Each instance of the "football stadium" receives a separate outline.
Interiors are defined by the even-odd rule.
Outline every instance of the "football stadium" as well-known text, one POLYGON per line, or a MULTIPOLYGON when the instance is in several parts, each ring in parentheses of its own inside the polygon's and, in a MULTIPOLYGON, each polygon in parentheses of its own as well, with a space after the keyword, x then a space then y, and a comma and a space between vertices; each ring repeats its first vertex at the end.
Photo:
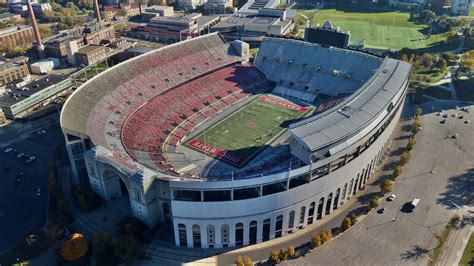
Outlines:
POLYGON ((409 64, 393 59, 380 57, 357 51, 323 46, 292 39, 265 37, 254 61, 249 62, 249 45, 240 41, 226 42, 217 32, 170 45, 139 56, 112 67, 89 80, 74 91, 65 104, 61 114, 61 126, 64 133, 75 182, 89 184, 94 191, 107 200, 123 197, 129 197, 131 214, 151 227, 161 223, 169 227, 177 246, 201 248, 222 248, 249 245, 285 236, 315 223, 338 208, 364 186, 382 160, 390 144, 392 134, 402 111, 411 71, 409 64))

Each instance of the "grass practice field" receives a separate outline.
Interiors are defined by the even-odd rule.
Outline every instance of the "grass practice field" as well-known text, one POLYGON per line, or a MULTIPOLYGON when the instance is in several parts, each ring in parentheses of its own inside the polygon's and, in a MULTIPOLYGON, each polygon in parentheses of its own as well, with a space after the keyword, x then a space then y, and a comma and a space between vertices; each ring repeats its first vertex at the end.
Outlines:
MULTIPOLYGON (((364 10, 356 9, 346 9, 342 10, 330 9, 322 10, 299 10, 298 12, 309 18, 313 26, 318 24, 322 25, 325 21, 330 20, 335 27, 339 27, 345 31, 350 31, 351 35, 351 43, 357 44, 365 40, 365 46, 369 48, 398 50, 405 47, 415 49, 426 48, 447 40, 447 33, 432 35, 429 38, 420 32, 427 25, 420 25, 409 21, 410 15, 406 12, 377 12, 372 10, 364 12, 364 10)), ((300 16, 299 20, 303 19, 300 14, 296 16, 300 16)))
POLYGON ((262 95, 252 101, 223 120, 215 124, 204 132, 189 140, 184 144, 188 147, 199 152, 223 161, 237 167, 242 167, 263 150, 267 144, 284 132, 287 126, 292 120, 300 118, 309 112, 309 109, 269 95, 262 95))

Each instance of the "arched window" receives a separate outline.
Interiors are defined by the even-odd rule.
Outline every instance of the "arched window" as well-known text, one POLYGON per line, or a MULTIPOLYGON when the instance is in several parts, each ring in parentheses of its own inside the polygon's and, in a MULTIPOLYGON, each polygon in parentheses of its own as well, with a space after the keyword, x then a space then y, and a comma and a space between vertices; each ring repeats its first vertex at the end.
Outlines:
POLYGON ((318 205, 317 215, 317 219, 321 219, 322 217, 324 206, 324 197, 320 199, 318 205))
POLYGON ((200 248, 201 246, 201 237, 200 226, 196 224, 192 226, 192 230, 193 242, 195 248, 200 248))
POLYGON ((208 246, 209 248, 213 248, 215 243, 215 230, 214 225, 208 225, 207 228, 207 238, 208 246))
POLYGON ((221 241, 223 245, 223 247, 228 247, 229 239, 229 225, 225 224, 221 226, 221 241))
POLYGON ((263 222, 263 230, 262 241, 268 241, 270 238, 270 219, 265 219, 263 222))
POLYGON ((278 215, 280 216, 277 216, 275 224, 275 238, 278 238, 282 236, 282 227, 283 219, 283 215, 278 215))
POLYGON ((179 224, 178 226, 179 244, 179 245, 183 247, 187 247, 187 243, 186 226, 183 224, 179 224))
POLYGON ((300 210, 300 214, 299 225, 302 226, 304 225, 305 213, 306 209, 305 211, 305 206, 302 206, 300 210))
POLYGON ((331 212, 331 208, 332 198, 333 194, 331 192, 328 196, 327 202, 326 205, 326 209, 325 213, 326 215, 330 213, 331 212))
POLYGON ((253 220, 255 221, 251 221, 249 225, 249 244, 253 244, 257 243, 257 221, 253 220))
POLYGON ((340 190, 342 189, 338 188, 336 192, 336 193, 333 205, 333 209, 337 209, 338 207, 339 200, 340 194, 340 190))
POLYGON ((294 210, 290 212, 289 215, 288 230, 290 233, 291 229, 295 228, 294 227, 295 217, 295 212, 294 210))
POLYGON ((308 212, 308 218, 307 223, 308 225, 313 223, 313 219, 315 210, 315 202, 312 202, 310 205, 308 212))
POLYGON ((237 223, 235 227, 235 245, 238 246, 242 246, 243 244, 243 223, 237 223))

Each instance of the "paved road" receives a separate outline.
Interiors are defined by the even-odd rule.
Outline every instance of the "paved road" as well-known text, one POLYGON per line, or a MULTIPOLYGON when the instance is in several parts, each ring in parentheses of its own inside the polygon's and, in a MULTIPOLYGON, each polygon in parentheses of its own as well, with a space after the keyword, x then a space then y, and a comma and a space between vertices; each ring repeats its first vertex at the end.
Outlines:
POLYGON ((459 205, 463 205, 467 197, 474 189, 474 181, 472 177, 474 173, 474 137, 472 124, 464 124, 465 119, 474 120, 474 114, 451 109, 455 106, 456 102, 435 102, 424 104, 424 114, 421 118, 423 129, 417 136, 417 144, 412 154, 412 158, 395 184, 393 189, 398 198, 393 202, 382 201, 381 206, 386 208, 385 214, 370 213, 367 218, 326 245, 314 250, 303 258, 287 261, 284 265, 312 265, 316 263, 324 265, 422 265, 428 262, 427 253, 437 246, 435 234, 440 233, 454 214, 456 208, 453 202, 459 205), (401 211, 401 206, 417 197, 422 199, 412 214, 401 211), (445 124, 439 123, 443 118, 436 115, 436 111, 441 109, 447 110, 450 116, 445 124), (463 115, 464 119, 455 118, 450 115, 456 113, 463 115), (452 139, 451 135, 456 133, 460 135, 458 139, 452 139))

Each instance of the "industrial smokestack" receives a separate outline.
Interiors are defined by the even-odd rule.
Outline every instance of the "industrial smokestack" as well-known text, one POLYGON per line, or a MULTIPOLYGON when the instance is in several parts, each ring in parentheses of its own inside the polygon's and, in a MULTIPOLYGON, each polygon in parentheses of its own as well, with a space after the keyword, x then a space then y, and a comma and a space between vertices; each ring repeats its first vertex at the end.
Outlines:
POLYGON ((100 12, 99 7, 98 0, 94 0, 94 6, 97 22, 100 23, 101 21, 100 12))
POLYGON ((40 57, 42 57, 44 49, 44 45, 43 45, 41 37, 37 23, 35 16, 30 0, 27 1, 27 6, 29 14, 34 32, 37 47, 38 51, 40 57))

